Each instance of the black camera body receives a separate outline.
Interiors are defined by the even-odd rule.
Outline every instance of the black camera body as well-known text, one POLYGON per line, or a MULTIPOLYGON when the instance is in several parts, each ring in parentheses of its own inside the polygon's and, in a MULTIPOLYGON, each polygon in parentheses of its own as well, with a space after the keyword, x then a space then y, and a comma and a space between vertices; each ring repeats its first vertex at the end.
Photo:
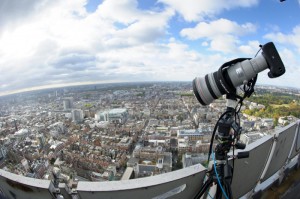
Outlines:
POLYGON ((268 68, 271 70, 268 72, 268 76, 271 78, 275 78, 280 76, 284 74, 285 72, 285 68, 283 63, 272 41, 262 46, 262 54, 266 60, 268 64, 268 68))

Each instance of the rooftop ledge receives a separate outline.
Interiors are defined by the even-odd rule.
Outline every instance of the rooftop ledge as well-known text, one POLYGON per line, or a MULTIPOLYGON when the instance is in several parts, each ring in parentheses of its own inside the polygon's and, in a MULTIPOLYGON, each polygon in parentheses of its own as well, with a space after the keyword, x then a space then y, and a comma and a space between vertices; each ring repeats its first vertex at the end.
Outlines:
POLYGON ((206 168, 200 164, 197 164, 186 168, 167 173, 149 177, 134 179, 123 181, 117 181, 95 182, 90 182, 80 181, 78 182, 77 191, 115 191, 132 189, 143 188, 158 185, 182 179, 189 176, 194 175, 203 171, 206 171, 206 168))
MULTIPOLYGON (((0 176, 1 176, 5 178, 10 180, 15 183, 16 182, 23 184, 27 186, 30 186, 38 188, 48 189, 50 186, 51 181, 50 180, 46 180, 31 178, 23 176, 8 172, 4 170, 0 169, 0 176)), ((9 185, 9 182, 8 183, 9 185)))

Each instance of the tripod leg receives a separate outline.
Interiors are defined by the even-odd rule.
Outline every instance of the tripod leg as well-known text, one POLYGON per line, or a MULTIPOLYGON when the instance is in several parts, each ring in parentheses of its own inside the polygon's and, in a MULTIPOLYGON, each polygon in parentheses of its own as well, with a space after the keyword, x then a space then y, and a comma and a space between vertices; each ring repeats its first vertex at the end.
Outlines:
POLYGON ((226 165, 224 169, 226 170, 224 171, 227 171, 225 176, 224 183, 225 191, 227 195, 228 198, 231 199, 233 198, 232 193, 231 185, 233 173, 233 169, 228 163, 228 159, 226 165))
POLYGON ((231 184, 228 182, 226 180, 224 186, 225 184, 225 190, 227 195, 229 199, 232 199, 234 197, 232 195, 231 184))
POLYGON ((216 197, 214 198, 218 199, 222 199, 222 196, 223 194, 219 184, 217 182, 217 186, 216 197))
POLYGON ((212 177, 209 177, 208 179, 201 188, 200 190, 194 198, 195 199, 200 199, 203 194, 208 190, 210 186, 213 182, 212 177))
POLYGON ((227 197, 225 197, 225 196, 218 182, 217 185, 217 190, 216 197, 214 198, 218 199, 227 198, 228 196, 228 199, 232 199, 233 198, 232 196, 232 192, 230 183, 229 183, 225 181, 223 181, 223 183, 221 185, 223 189, 224 190, 227 197))

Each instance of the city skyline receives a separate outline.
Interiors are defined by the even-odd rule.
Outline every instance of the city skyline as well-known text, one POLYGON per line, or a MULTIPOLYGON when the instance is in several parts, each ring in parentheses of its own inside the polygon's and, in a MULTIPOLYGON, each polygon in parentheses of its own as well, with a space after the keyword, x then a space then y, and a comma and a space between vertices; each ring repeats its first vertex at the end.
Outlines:
POLYGON ((260 45, 270 41, 274 42, 286 67, 286 73, 281 77, 270 80, 267 76, 267 70, 259 74, 258 83, 282 86, 299 87, 297 77, 300 71, 299 65, 300 43, 299 31, 300 25, 297 20, 299 18, 300 0, 282 2, 273 0, 267 1, 250 0, 238 1, 190 1, 164 0, 154 1, 120 0, 101 0, 89 1, 85 0, 69 1, 27 1, 5 0, 0 3, 0 69, 1 73, 0 88, 0 95, 27 90, 33 90, 39 88, 48 88, 91 83, 133 82, 146 81, 191 81, 196 76, 201 76, 216 71, 223 63, 239 57, 254 57, 260 45))

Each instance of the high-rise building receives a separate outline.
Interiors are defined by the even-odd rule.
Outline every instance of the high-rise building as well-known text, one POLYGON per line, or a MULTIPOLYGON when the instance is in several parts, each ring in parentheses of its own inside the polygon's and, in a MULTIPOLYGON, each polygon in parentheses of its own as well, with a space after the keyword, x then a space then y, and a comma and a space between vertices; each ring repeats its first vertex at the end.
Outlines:
POLYGON ((109 111, 100 112, 100 111, 96 113, 95 116, 95 120, 100 121, 109 121, 108 112, 109 111))
POLYGON ((73 98, 71 97, 67 98, 64 98, 63 103, 64 110, 69 110, 73 108, 73 98))
POLYGON ((72 121, 76 123, 81 123, 83 121, 84 115, 83 110, 79 109, 73 109, 72 112, 72 121))
POLYGON ((7 151, 5 147, 1 146, 0 147, 0 160, 4 159, 6 157, 7 153, 7 151))
POLYGON ((41 149, 44 147, 45 143, 45 138, 42 134, 38 134, 40 135, 37 135, 37 139, 39 146, 40 150, 41 149))

